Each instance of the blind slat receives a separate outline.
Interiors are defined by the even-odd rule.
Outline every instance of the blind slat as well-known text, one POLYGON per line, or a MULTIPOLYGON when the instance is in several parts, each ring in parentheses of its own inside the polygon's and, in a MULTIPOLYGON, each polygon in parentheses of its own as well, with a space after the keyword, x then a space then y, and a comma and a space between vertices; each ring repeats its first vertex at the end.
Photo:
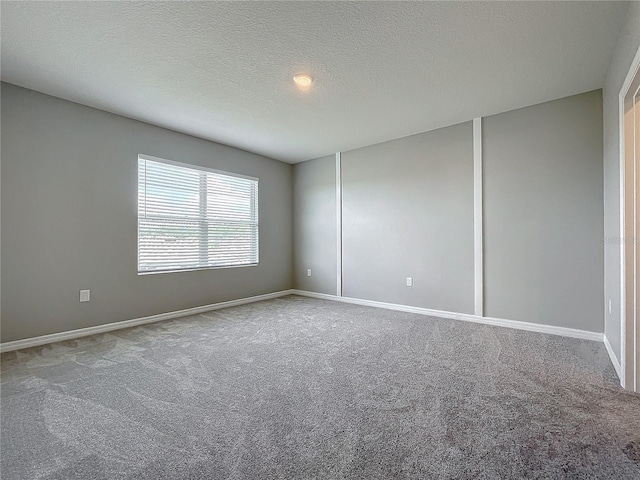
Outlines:
POLYGON ((138 269, 139 273, 257 264, 259 251, 258 220, 258 180, 240 177, 138 157, 138 269))

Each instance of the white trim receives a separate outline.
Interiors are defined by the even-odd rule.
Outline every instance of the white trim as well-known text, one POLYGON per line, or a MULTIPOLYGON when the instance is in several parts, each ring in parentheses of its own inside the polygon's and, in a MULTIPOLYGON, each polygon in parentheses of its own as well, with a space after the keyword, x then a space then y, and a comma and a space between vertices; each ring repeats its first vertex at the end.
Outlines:
POLYGON ((387 303, 292 289, 191 308, 128 320, 25 339, 10 342, 0 343, 0 353, 6 352, 103 333, 176 318, 277 298, 289 295, 295 295, 373 307, 437 317, 549 334, 595 341, 604 342, 616 372, 620 375, 620 365, 617 360, 606 337, 600 333, 568 328, 510 320, 487 317, 480 317, 475 315, 443 311, 426 308, 387 303))
POLYGON ((338 297, 333 295, 297 290, 292 290, 292 294, 315 298, 393 310, 464 321, 542 333, 601 342, 603 341, 603 334, 601 333, 576 329, 511 320, 480 316, 469 314, 450 312, 418 307, 345 297, 338 297))
POLYGON ((343 256, 342 233, 342 179, 341 156, 341 152, 337 152, 335 155, 336 165, 336 246, 337 272, 336 270, 337 279, 336 283, 337 289, 337 296, 342 296, 343 284, 343 267, 342 262, 343 256))
POLYGON ((623 374, 620 378, 620 385, 625 389, 625 377, 624 373, 626 369, 626 348, 625 344, 626 340, 626 287, 625 244, 624 240, 626 233, 625 210, 625 169, 624 150, 625 146, 624 141, 624 97, 621 93, 619 100, 619 134, 620 140, 619 145, 620 149, 619 154, 619 162, 620 180, 619 188, 620 200, 619 210, 620 216, 619 220, 620 232, 620 280, 620 342, 621 354, 620 358, 621 370, 623 374))
POLYGON ((620 175, 619 179, 620 183, 620 312, 621 354, 620 362, 622 375, 621 376, 621 384, 622 388, 627 388, 626 379, 628 375, 631 379, 631 374, 628 370, 626 359, 627 330, 626 325, 627 321, 626 314, 626 247, 625 243, 626 233, 626 210, 625 206, 626 198, 626 192, 625 185, 626 181, 625 162, 626 164, 625 153, 626 147, 624 134, 625 130, 624 109, 624 103, 627 93, 630 88, 637 71, 640 69, 640 47, 639 47, 632 62, 628 73, 623 84, 619 94, 618 116, 619 124, 619 165, 620 175))
POLYGON ((620 380, 622 379, 622 371, 620 363, 614 352, 606 335, 606 333, 603 337, 603 341, 611 362, 612 363, 617 375, 620 380))
POLYGON ((46 335, 8 342, 0 343, 0 353, 78 338, 96 334, 108 332, 185 316, 198 314, 210 311, 266 300, 282 297, 288 295, 293 294, 293 289, 276 292, 196 307, 165 313, 134 319, 110 323, 102 325, 46 335))
POLYGON ((483 305, 483 299, 484 295, 483 290, 483 166, 482 143, 482 118, 475 118, 473 121, 473 148, 474 170, 474 311, 476 316, 483 316, 484 312, 483 305))
MULTIPOLYGON (((639 169, 640 158, 637 157, 640 145, 640 137, 638 134, 640 130, 640 126, 637 122, 640 106, 637 98, 640 91, 640 83, 631 100, 633 107, 633 121, 634 126, 633 130, 634 139, 633 143, 634 167, 634 200, 633 204, 634 212, 634 284, 634 312, 633 337, 633 390, 640 394, 640 363, 638 357, 640 350, 640 346, 638 343, 638 329, 640 329, 640 321, 638 303, 638 292, 640 280, 640 274, 638 254, 638 240, 640 236, 640 226, 638 223, 638 198, 640 186, 639 169)), ((638 70, 634 79, 638 78, 638 70)))

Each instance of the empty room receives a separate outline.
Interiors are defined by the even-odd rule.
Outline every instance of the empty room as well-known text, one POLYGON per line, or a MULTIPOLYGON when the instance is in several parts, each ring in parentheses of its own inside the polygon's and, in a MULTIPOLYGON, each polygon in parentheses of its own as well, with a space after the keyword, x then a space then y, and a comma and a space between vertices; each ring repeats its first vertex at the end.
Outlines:
POLYGON ((340 479, 640 479, 640 106, 640 2, 530 1, 277 1, 261 2, 103 1, 1 1, 0 6, 1 98, 0 477, 7 480, 340 479))

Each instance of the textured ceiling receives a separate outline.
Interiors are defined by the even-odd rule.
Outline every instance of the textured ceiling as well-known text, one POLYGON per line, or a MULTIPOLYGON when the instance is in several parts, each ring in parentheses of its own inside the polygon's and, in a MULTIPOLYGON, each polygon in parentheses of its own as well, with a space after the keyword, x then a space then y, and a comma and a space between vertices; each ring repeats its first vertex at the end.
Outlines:
POLYGON ((617 2, 235 2, 1 2, 1 70, 2 80, 49 94, 289 162, 295 162, 347 150, 601 87, 627 5, 617 2), (311 72, 316 80, 311 91, 298 92, 290 78, 301 70, 311 72))

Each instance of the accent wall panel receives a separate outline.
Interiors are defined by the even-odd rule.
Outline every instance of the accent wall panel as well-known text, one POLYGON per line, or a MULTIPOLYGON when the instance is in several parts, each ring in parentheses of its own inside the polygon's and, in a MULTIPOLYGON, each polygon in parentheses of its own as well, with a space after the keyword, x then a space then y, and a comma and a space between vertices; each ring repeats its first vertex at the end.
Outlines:
POLYGON ((473 157, 472 122, 461 124, 342 153, 343 207, 343 296, 471 314, 474 309, 473 204, 473 157), (406 277, 413 277, 413 287, 406 286, 406 277))
POLYGON ((337 265, 336 175, 336 164, 335 155, 329 156, 294 164, 294 223, 294 284, 297 289, 314 292, 335 295, 337 287, 337 265), (307 276, 307 269, 311 269, 311 276, 307 276))
POLYGON ((602 92, 598 90, 484 118, 483 122, 485 306, 485 316, 517 320, 601 332, 603 328, 603 183, 602 92))

